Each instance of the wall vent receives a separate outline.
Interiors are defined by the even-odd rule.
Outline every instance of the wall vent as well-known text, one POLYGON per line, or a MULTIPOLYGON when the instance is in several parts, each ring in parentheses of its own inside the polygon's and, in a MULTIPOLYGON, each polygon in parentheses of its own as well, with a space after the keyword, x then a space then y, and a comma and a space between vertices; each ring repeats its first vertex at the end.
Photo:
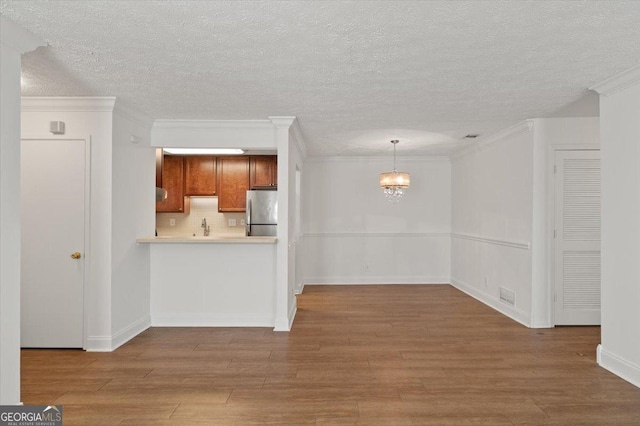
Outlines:
POLYGON ((500 301, 510 305, 515 306, 515 292, 511 290, 501 287, 500 288, 500 301))

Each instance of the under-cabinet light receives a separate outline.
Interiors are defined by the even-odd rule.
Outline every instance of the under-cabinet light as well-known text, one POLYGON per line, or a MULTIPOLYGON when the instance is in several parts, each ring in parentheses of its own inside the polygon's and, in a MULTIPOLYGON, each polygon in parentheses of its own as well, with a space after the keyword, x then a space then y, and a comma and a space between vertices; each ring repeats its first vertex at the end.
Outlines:
POLYGON ((179 155, 239 155, 244 154, 244 150, 240 149, 214 148, 163 148, 164 153, 179 155))

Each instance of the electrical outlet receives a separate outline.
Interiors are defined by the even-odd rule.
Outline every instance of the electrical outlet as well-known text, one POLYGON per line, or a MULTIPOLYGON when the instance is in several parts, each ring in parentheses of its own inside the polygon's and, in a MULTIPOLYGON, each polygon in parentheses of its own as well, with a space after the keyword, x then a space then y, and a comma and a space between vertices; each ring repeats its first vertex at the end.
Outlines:
POLYGON ((241 226, 245 226, 246 222, 245 224, 245 219, 240 219, 240 224, 241 226))
POLYGON ((228 226, 231 227, 235 227, 236 225, 236 219, 228 219, 228 226))
POLYGON ((175 226, 176 223, 174 222, 176 222, 174 218, 170 218, 169 222, 169 226, 175 226))

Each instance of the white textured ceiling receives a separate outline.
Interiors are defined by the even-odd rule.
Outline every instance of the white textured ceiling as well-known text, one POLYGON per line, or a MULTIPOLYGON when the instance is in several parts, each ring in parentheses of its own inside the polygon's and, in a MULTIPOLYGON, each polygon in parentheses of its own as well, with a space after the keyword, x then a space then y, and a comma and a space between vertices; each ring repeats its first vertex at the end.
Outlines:
POLYGON ((392 149, 389 139, 400 139, 399 155, 441 155, 472 142, 461 140, 468 133, 479 133, 483 138, 527 118, 571 114, 571 105, 582 105, 578 110, 595 111, 595 96, 588 96, 587 87, 640 63, 640 1, 422 1, 418 2, 316 1, 0 1, 0 12, 47 41, 50 45, 23 56, 24 96, 113 95, 159 119, 258 119, 280 115, 296 115, 312 156, 387 155, 392 149))

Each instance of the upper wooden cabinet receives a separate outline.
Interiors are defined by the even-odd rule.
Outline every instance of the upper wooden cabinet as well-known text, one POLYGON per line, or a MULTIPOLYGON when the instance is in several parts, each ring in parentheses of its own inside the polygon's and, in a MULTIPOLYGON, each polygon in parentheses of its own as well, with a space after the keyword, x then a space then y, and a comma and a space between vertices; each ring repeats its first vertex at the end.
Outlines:
POLYGON ((185 156, 185 195, 190 196, 211 196, 216 195, 216 157, 212 156, 185 156))
POLYGON ((218 209, 219 212, 244 212, 246 209, 246 191, 250 188, 249 175, 249 167, 250 161, 249 157, 231 156, 219 156, 217 165, 218 209))
POLYGON ((156 202, 156 212, 170 212, 189 213, 190 201, 188 197, 185 197, 184 188, 184 157, 180 156, 165 155, 162 164, 162 187, 167 190, 168 196, 164 201, 156 202))
POLYGON ((157 148, 156 151, 156 187, 162 188, 162 177, 163 155, 163 149, 161 148, 157 148))
POLYGON ((277 156, 250 156, 250 189, 269 188, 277 187, 277 156))

